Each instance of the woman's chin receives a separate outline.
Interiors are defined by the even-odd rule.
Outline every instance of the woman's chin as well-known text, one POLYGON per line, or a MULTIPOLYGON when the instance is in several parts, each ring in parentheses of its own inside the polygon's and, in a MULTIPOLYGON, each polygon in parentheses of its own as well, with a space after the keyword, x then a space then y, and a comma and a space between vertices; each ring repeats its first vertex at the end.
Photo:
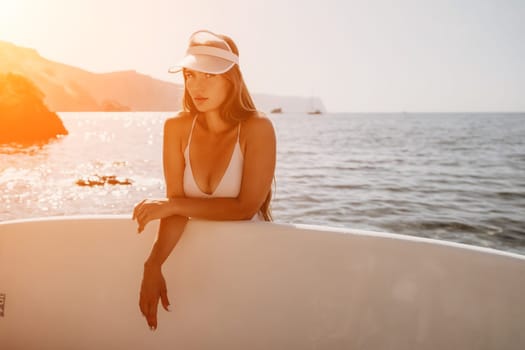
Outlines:
POLYGON ((203 113, 212 111, 217 109, 218 108, 214 108, 203 106, 198 106, 197 104, 196 108, 199 113, 203 113))

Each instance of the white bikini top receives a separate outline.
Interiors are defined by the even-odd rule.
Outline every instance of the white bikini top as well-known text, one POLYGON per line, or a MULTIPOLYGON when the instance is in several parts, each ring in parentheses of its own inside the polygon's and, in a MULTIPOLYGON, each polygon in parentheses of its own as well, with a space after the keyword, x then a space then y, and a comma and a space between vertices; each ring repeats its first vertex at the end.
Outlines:
POLYGON ((197 119, 195 115, 189 136, 187 145, 184 152, 185 166, 183 180, 183 186, 184 192, 187 197, 198 197, 202 198, 225 197, 236 198, 239 194, 242 180, 243 164, 243 156, 241 150, 239 141, 240 129, 240 122, 239 124, 237 138, 228 166, 221 179, 218 185, 212 194, 208 194, 202 191, 197 184, 194 177, 191 165, 190 154, 190 147, 193 130, 197 119))

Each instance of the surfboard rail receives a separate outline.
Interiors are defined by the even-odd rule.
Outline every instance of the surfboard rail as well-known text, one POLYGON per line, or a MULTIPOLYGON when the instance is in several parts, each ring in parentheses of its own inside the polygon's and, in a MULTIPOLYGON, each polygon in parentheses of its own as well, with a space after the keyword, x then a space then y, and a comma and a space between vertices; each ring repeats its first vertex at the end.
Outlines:
POLYGON ((159 222, 151 222, 140 236, 136 234, 136 225, 128 215, 95 215, 41 218, 0 222, 0 314, 0 348, 5 349, 162 349, 169 347, 185 349, 432 349, 455 348, 486 349, 525 349, 525 299, 525 256, 496 250, 417 237, 342 228, 243 221, 225 222, 190 220, 183 236, 163 267, 173 312, 159 311, 159 328, 154 332, 150 331, 138 308, 138 296, 143 263, 154 241, 159 222))

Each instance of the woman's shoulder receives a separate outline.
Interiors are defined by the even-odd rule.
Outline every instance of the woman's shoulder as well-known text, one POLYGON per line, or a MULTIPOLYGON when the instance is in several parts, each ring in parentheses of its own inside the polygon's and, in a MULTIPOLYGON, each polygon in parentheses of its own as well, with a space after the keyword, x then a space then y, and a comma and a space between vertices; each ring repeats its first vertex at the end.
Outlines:
POLYGON ((256 111, 253 116, 250 117, 243 121, 242 129, 244 134, 249 136, 248 138, 252 139, 259 136, 265 138, 271 136, 275 133, 273 123, 264 112, 256 111))
POLYGON ((166 123, 173 124, 182 124, 192 120, 193 119, 191 113, 186 111, 177 111, 175 115, 170 117, 166 119, 166 123))
POLYGON ((260 111, 256 111, 251 117, 247 118, 244 122, 244 127, 250 130, 253 129, 265 128, 266 129, 268 128, 273 129, 273 124, 272 122, 265 113, 260 111))
POLYGON ((188 125, 192 126, 191 125, 193 119, 192 116, 189 112, 183 111, 179 111, 173 116, 166 119, 165 124, 165 130, 171 132, 180 131, 184 130, 188 125))

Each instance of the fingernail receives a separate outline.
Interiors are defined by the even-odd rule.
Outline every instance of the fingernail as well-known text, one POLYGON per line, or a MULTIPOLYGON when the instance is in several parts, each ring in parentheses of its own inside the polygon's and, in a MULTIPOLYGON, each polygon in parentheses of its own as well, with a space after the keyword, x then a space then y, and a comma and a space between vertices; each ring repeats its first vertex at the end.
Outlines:
POLYGON ((155 331, 156 327, 155 329, 155 326, 150 326, 150 330, 153 331, 155 331))

